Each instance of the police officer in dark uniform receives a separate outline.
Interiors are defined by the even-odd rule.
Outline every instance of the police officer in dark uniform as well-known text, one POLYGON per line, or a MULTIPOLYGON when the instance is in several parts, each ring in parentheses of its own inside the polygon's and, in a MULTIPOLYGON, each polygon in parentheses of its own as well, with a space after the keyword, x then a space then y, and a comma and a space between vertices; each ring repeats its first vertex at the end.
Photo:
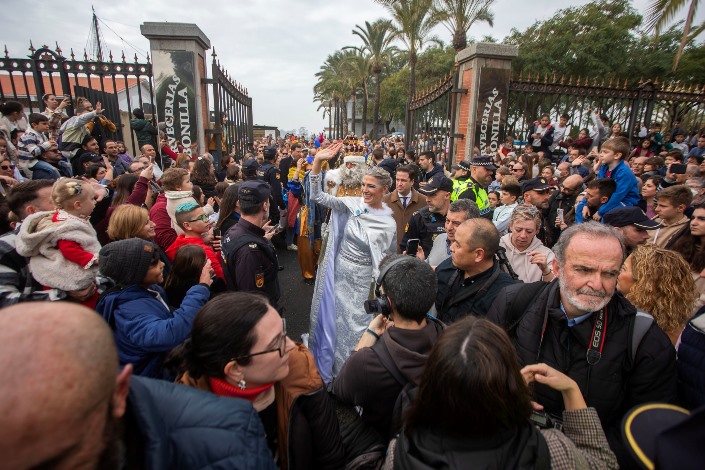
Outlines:
POLYGON ((427 181, 426 185, 419 188, 418 192, 426 196, 427 205, 413 214, 408 223, 400 246, 402 251, 406 251, 407 241, 411 239, 419 239, 425 256, 428 257, 434 241, 438 234, 445 233, 445 222, 450 202, 450 196, 453 189, 453 182, 443 174, 437 174, 427 181))
POLYGON ((278 280, 279 265, 275 249, 270 240, 275 232, 275 228, 267 223, 269 210, 271 192, 268 184, 258 180, 242 182, 238 192, 240 205, 241 219, 228 233, 223 240, 222 251, 224 262, 224 270, 229 289, 235 291, 256 291, 267 295, 271 304, 277 308, 280 297, 280 288, 278 280))
POLYGON ((286 216, 286 206, 284 202, 280 177, 280 171, 278 167, 274 165, 277 157, 277 150, 276 146, 268 146, 263 151, 263 155, 264 161, 257 171, 257 175, 258 179, 267 182, 270 186, 275 205, 270 208, 270 219, 273 224, 278 223, 279 219, 286 216))

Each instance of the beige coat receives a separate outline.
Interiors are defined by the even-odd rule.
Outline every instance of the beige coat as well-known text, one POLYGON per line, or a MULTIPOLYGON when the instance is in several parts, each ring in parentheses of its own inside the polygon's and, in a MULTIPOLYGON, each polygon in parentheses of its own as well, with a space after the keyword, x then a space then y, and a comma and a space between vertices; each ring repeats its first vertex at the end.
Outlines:
POLYGON ((651 243, 662 248, 668 248, 673 237, 689 225, 690 219, 686 216, 682 216, 684 217, 677 222, 670 225, 665 225, 662 219, 658 217, 652 219, 663 224, 664 224, 662 227, 651 231, 652 235, 651 243))
POLYGON ((424 197, 414 189, 412 187, 410 199, 405 209, 396 189, 383 197, 383 201, 392 209, 394 218, 397 225, 397 241, 396 245, 397 253, 401 253, 400 244, 406 230, 406 226, 413 213, 427 205, 424 197))

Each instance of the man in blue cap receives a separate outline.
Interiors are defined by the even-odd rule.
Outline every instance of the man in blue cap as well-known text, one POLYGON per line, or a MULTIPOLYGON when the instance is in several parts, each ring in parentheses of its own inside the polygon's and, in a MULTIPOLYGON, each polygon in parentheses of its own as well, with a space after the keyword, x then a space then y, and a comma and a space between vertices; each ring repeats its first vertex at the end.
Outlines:
POLYGON ((280 288, 278 280, 279 265, 275 249, 270 240, 275 233, 276 227, 268 224, 271 189, 267 183, 257 180, 243 182, 238 191, 241 216, 240 220, 224 237, 222 249, 225 276, 230 290, 237 291, 256 291, 267 295, 271 304, 277 308, 280 297, 280 288))
POLYGON ((639 245, 646 244, 651 237, 651 235, 648 231, 660 228, 662 224, 649 218, 639 207, 633 206, 628 206, 624 207, 618 207, 606 213, 602 220, 604 224, 613 226, 619 230, 624 237, 626 254, 627 256, 639 245))

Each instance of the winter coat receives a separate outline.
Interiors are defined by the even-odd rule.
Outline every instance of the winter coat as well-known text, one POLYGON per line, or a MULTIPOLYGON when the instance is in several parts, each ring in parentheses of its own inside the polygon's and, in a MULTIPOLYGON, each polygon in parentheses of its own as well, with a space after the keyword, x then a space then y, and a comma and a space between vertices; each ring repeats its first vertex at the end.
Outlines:
POLYGON ((657 217, 652 220, 664 224, 663 226, 655 230, 649 231, 652 236, 650 242, 659 247, 667 249, 682 235, 688 231, 690 226, 690 219, 684 215, 680 220, 673 224, 669 225, 665 225, 663 220, 661 218, 657 217))
POLYGON ((57 180, 62 177, 72 177, 73 174, 69 164, 65 162, 61 161, 56 164, 59 166, 55 166, 43 160, 36 160, 31 171, 32 176, 31 179, 36 180, 42 179, 57 180))
MULTIPOLYGON (((638 180, 629 167, 622 159, 611 171, 610 176, 616 182, 616 189, 608 201, 599 208, 598 213, 601 217, 614 208, 622 206, 636 206, 641 200, 641 196, 639 189, 638 180)), ((604 164, 599 167, 598 178, 607 178, 608 166, 604 164)))
POLYGON ((542 270, 537 265, 530 262, 531 258, 528 253, 537 251, 545 255, 547 259, 546 264, 550 267, 555 256, 549 248, 545 247, 538 237, 535 237, 527 249, 521 251, 512 244, 511 239, 511 232, 500 238, 500 246, 505 248, 507 257, 510 264, 520 280, 526 283, 534 282, 542 280, 542 270))
POLYGON ((474 468, 549 468, 556 470, 595 469, 618 469, 615 456, 609 447, 594 407, 563 412, 563 432, 553 429, 536 430, 528 426, 519 430, 505 432, 498 435, 477 437, 445 436, 439 432, 433 434, 429 431, 400 434, 399 438, 391 443, 384 469, 400 468, 418 470, 435 468, 454 469, 467 468, 468 462, 472 462, 474 468), (539 440, 544 440, 549 454, 538 457, 538 447, 542 445, 539 440))
POLYGON ((155 137, 158 133, 157 129, 152 124, 149 120, 137 118, 130 120, 130 127, 135 133, 139 148, 147 144, 155 145, 155 137))
MULTIPOLYGON (((585 355, 591 340, 595 315, 569 329, 565 315, 560 306, 559 281, 553 280, 528 303, 524 313, 516 327, 510 332, 522 366, 539 362, 544 362, 569 376, 576 381, 588 405, 596 409, 612 449, 621 461, 626 457, 619 426, 625 413, 634 406, 649 402, 674 402, 676 398, 676 380, 675 351, 669 339, 654 322, 637 347, 635 358, 632 362, 631 350, 632 328, 637 309, 619 293, 615 293, 607 306, 606 325, 601 359, 592 367, 588 363, 585 355)), ((510 322, 508 317, 521 284, 505 288, 497 297, 487 316, 490 321, 507 328, 510 322)), ((542 405, 549 414, 560 415, 564 408, 561 393, 539 384, 534 383, 534 400, 542 405)))
POLYGON ((23 256, 30 257, 29 266, 31 272, 35 279, 42 285, 67 291, 72 291, 84 289, 94 282, 97 274, 97 263, 92 264, 88 269, 64 258, 57 245, 60 240, 64 240, 76 242, 85 250, 97 256, 101 248, 95 231, 88 221, 82 221, 72 217, 60 222, 51 222, 56 211, 46 211, 32 214, 23 221, 16 242, 16 248, 18 253, 23 256))
MULTIPOLYGON (((362 419, 377 431, 386 440, 393 436, 392 424, 396 401, 403 387, 386 368, 381 361, 379 356, 370 346, 351 353, 332 385, 332 391, 340 401, 347 404, 362 407, 362 419)), ((438 321, 427 320, 426 326, 420 330, 410 330, 391 327, 381 337, 380 341, 384 341, 390 356, 402 375, 411 383, 418 385, 427 359, 433 345, 443 331, 443 324, 438 321)))
POLYGON ((424 197, 414 189, 412 189, 405 209, 396 189, 392 191, 383 197, 383 202, 387 204, 393 212, 393 216, 396 222, 397 230, 397 252, 401 253, 400 245, 404 235, 406 227, 413 213, 419 210, 426 205, 424 197))
POLYGON ((272 470, 276 468, 264 435, 264 429, 256 412, 248 401, 220 397, 197 390, 163 381, 133 376, 130 381, 126 412, 126 435, 135 438, 126 440, 128 460, 124 468, 170 469, 177 470, 213 470, 226 468, 236 470, 272 470), (130 444, 138 442, 137 449, 131 449, 130 444), (133 456, 137 461, 129 461, 133 456))
MULTIPOLYGON (((344 468, 344 458, 342 442, 333 404, 319 375, 313 358, 309 350, 298 342, 293 350, 289 351, 289 372, 286 378, 275 384, 275 403, 277 415, 278 453, 282 469, 298 470, 319 469, 335 469, 344 468)), ((195 380, 186 373, 178 379, 183 384, 203 390, 211 391, 208 378, 204 377, 195 380)), ((231 401, 236 398, 226 398, 231 401)))
POLYGON ((180 307, 172 313, 167 306, 166 296, 162 288, 153 284, 148 289, 140 285, 131 285, 124 288, 109 291, 99 300, 96 309, 113 329, 119 355, 120 365, 133 364, 135 374, 153 377, 162 377, 162 363, 167 353, 180 344, 189 336, 194 318, 201 307, 210 299, 210 289, 203 284, 197 284, 188 290, 180 307))
POLYGON ((679 403, 689 409, 694 409, 705 405, 705 308, 701 308, 686 326, 681 336, 677 354, 678 386, 679 403))

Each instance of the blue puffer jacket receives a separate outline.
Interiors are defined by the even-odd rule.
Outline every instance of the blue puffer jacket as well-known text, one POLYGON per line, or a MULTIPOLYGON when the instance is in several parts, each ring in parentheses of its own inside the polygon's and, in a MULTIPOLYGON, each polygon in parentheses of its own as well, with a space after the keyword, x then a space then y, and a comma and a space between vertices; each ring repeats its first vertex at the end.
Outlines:
POLYGON ((150 286, 149 290, 139 285, 131 285, 121 290, 110 291, 99 301, 96 309, 113 329, 121 365, 133 364, 135 375, 163 378, 161 369, 164 357, 170 350, 181 343, 189 336, 194 318, 199 310, 209 299, 210 291, 205 285, 198 284, 189 289, 180 307, 172 313, 167 306, 167 297, 162 288, 156 285, 150 286), (158 300, 157 295, 165 301, 158 300))
MULTIPOLYGON (((622 159, 611 172, 611 178, 615 180, 616 184, 616 190, 606 203, 599 207, 598 214, 602 216, 611 210, 622 205, 627 206, 636 206, 641 199, 637 178, 622 159)), ((603 178, 607 177, 608 166, 603 164, 599 167, 598 174, 598 178, 603 178)))
POLYGON ((689 322, 682 333, 677 355, 678 385, 679 403, 688 408, 693 409, 705 405, 705 306, 698 311, 698 312, 689 322))
POLYGON ((276 468, 264 435, 264 429, 258 415, 249 402, 240 399, 226 398, 168 382, 137 377, 132 377, 127 403, 128 427, 125 434, 134 436, 144 450, 141 467, 156 470, 168 469, 201 470, 216 469, 255 470, 276 468))

